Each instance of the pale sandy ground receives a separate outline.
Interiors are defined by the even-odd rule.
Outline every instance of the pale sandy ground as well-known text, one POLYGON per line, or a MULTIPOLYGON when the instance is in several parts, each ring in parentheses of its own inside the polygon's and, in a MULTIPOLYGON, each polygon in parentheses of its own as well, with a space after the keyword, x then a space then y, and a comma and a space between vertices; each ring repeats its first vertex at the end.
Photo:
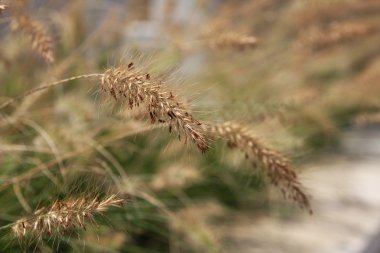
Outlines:
POLYGON ((316 165, 307 168, 302 177, 304 182, 308 187, 313 196, 314 215, 310 216, 302 214, 290 219, 285 219, 279 215, 274 214, 259 218, 249 217, 240 217, 234 222, 220 231, 227 252, 250 253, 256 252, 265 253, 361 253, 369 242, 380 229, 380 130, 367 129, 351 131, 345 134, 343 153, 338 155, 324 159, 316 165))

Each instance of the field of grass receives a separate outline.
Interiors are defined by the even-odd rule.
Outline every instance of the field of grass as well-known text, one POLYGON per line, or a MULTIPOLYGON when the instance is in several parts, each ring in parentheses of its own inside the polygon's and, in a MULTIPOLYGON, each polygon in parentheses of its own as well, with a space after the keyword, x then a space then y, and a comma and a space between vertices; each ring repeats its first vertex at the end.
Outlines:
POLYGON ((380 92, 380 2, 376 0, 322 0, 176 1, 106 1, 0 0, 0 252, 224 252, 223 245, 212 225, 247 210, 258 216, 275 208, 286 216, 312 214, 312 194, 300 178, 304 164, 313 162, 319 154, 333 152, 340 146, 340 132, 354 125, 379 124, 380 92))

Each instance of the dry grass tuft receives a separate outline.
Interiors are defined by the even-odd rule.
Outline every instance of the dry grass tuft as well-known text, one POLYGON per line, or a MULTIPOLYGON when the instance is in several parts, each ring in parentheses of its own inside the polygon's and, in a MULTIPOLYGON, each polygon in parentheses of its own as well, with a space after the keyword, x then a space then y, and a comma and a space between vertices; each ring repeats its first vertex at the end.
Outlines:
POLYGON ((41 239, 44 236, 49 236, 63 234, 68 231, 79 228, 85 229, 87 221, 94 222, 94 215, 102 213, 112 206, 119 206, 122 204, 123 200, 115 195, 112 195, 100 200, 97 197, 89 198, 82 197, 56 201, 48 208, 43 207, 34 212, 34 214, 29 217, 22 218, 15 222, 15 223, 12 227, 13 235, 22 241, 27 236, 30 236, 41 239))
POLYGON ((154 177, 150 183, 150 187, 155 190, 175 189, 179 189, 184 188, 188 185, 201 180, 201 176, 200 172, 197 168, 186 165, 175 165, 177 166, 172 166, 161 169, 154 177))
POLYGON ((293 200, 301 207, 312 213, 311 206, 307 194, 302 189, 301 184, 298 180, 297 174, 290 168, 288 160, 278 152, 267 147, 259 141, 257 137, 247 128, 235 123, 228 122, 223 124, 208 126, 208 130, 212 136, 225 139, 231 148, 236 147, 245 153, 247 158, 252 162, 254 166, 259 165, 259 167, 264 169, 272 184, 273 184, 279 187, 285 198, 293 200))
POLYGON ((354 119, 354 123, 355 125, 360 127, 370 125, 376 125, 380 124, 380 113, 378 112, 375 112, 371 113, 364 113, 360 114, 354 119))
POLYGON ((218 49, 233 48, 241 50, 254 48, 257 44, 257 38, 253 36, 244 35, 236 33, 231 32, 229 33, 224 33, 211 39, 210 44, 211 48, 218 49))
POLYGON ((54 62, 54 40, 49 34, 46 28, 42 24, 28 16, 24 15, 17 16, 13 17, 12 22, 12 30, 19 30, 23 32, 29 36, 33 48, 49 63, 54 62))
POLYGON ((152 123, 168 123, 169 127, 169 133, 173 128, 177 130, 179 140, 183 134, 186 142, 188 138, 204 153, 208 147, 201 122, 195 119, 192 115, 171 91, 170 92, 163 81, 153 78, 149 74, 135 68, 133 63, 130 63, 127 68, 119 67, 108 69, 104 74, 101 81, 101 86, 102 90, 107 92, 116 100, 123 99, 127 99, 130 108, 137 107, 143 104, 147 104, 147 109, 152 123))

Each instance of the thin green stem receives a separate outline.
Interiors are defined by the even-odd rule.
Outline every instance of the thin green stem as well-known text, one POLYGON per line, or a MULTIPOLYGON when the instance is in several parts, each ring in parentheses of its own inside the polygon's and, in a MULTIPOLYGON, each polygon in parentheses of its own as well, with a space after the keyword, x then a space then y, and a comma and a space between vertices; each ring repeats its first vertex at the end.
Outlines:
POLYGON ((0 227, 0 231, 3 230, 8 229, 8 228, 13 226, 15 223, 16 222, 11 222, 13 223, 10 223, 6 225, 0 227))
POLYGON ((46 85, 40 86, 27 92, 20 96, 9 100, 5 102, 0 105, 0 109, 2 109, 21 99, 22 99, 34 93, 47 89, 52 88, 59 85, 67 83, 67 82, 75 80, 84 78, 97 77, 102 77, 103 75, 104 74, 94 73, 92 74, 88 74, 76 76, 64 79, 62 79, 52 83, 46 85))

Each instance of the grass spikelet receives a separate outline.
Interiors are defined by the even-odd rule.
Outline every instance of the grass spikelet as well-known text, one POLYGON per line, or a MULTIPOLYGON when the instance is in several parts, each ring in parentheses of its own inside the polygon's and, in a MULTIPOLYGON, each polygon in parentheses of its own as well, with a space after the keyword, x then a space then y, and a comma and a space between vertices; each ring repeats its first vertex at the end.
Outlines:
POLYGON ((276 151, 269 148, 260 142, 254 134, 245 127, 235 123, 228 122, 221 124, 208 126, 208 130, 212 136, 225 139, 228 143, 230 147, 236 147, 246 154, 246 157, 255 165, 257 164, 264 169, 272 184, 279 187, 285 198, 295 201, 300 207, 305 209, 312 213, 312 211, 307 194, 302 189, 301 184, 298 180, 297 174, 290 168, 288 161, 285 157, 276 151))
POLYGON ((19 30, 23 32, 29 36, 33 48, 44 58, 46 62, 50 63, 54 62, 54 43, 52 37, 48 33, 47 29, 41 24, 37 21, 28 16, 24 15, 20 15, 13 18, 12 23, 12 30, 19 30))
POLYGON ((133 63, 130 63, 127 68, 119 67, 114 67, 106 70, 101 80, 101 89, 109 94, 116 100, 123 99, 127 100, 130 108, 137 107, 143 104, 147 104, 147 110, 152 122, 165 123, 169 124, 169 133, 174 129, 178 132, 178 137, 180 140, 183 133, 186 142, 188 138, 204 153, 208 147, 201 122, 195 119, 192 115, 171 91, 169 91, 164 82, 150 76, 151 75, 135 68, 133 63))
POLYGON ((233 48, 237 49, 242 50, 250 48, 250 49, 254 48, 257 44, 257 38, 253 36, 249 36, 231 32, 229 33, 225 33, 218 36, 212 39, 210 43, 210 46, 215 49, 233 48))
POLYGON ((43 207, 34 212, 34 214, 29 217, 22 218, 16 221, 12 228, 13 235, 21 241, 28 236, 40 239, 45 236, 51 237, 54 235, 60 235, 71 230, 80 228, 85 229, 87 221, 94 222, 95 220, 94 215, 102 213, 112 206, 120 206, 124 200, 113 194, 100 200, 96 197, 90 198, 81 197, 77 198, 71 198, 64 200, 57 200, 49 207, 43 207))

